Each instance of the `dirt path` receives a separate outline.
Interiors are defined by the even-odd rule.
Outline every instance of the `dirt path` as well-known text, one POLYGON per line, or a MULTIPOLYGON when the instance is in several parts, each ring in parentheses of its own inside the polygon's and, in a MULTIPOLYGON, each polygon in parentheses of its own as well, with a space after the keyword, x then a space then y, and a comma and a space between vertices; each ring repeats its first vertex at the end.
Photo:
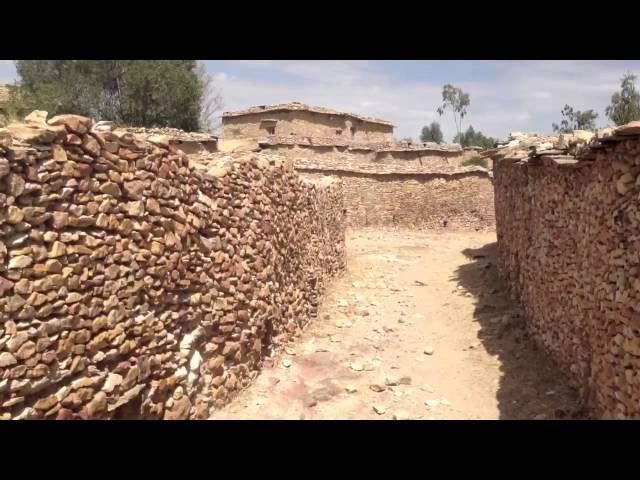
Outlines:
POLYGON ((455 233, 385 232, 364 230, 348 235, 348 271, 331 285, 325 295, 320 316, 263 371, 252 385, 212 419, 490 419, 565 418, 579 416, 575 393, 566 380, 526 337, 517 308, 510 301, 495 272, 495 233, 455 233))

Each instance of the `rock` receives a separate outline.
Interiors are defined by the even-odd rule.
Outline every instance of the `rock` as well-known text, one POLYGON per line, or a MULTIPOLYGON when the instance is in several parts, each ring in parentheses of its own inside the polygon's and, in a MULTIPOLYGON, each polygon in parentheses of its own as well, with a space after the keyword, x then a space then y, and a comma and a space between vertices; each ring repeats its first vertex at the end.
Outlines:
POLYGON ((6 347, 9 352, 16 352, 24 343, 28 341, 29 337, 28 333, 24 331, 21 331, 14 334, 8 341, 6 347))
POLYGON ((48 257, 51 258, 57 258, 66 255, 66 248, 65 244, 59 241, 55 241, 52 245, 50 251, 49 249, 48 257))
POLYGON ((376 384, 372 384, 368 387, 373 391, 376 392, 382 392, 386 390, 386 387, 382 385, 376 384))
POLYGON ((443 399, 440 400, 440 404, 441 404, 445 406, 450 406, 451 404, 448 400, 443 398, 443 399))
POLYGON ((434 408, 438 406, 441 403, 437 400, 433 399, 430 399, 425 401, 425 405, 430 408, 434 408))
POLYGON ((284 359, 282 362, 283 367, 288 368, 292 365, 291 361, 288 359, 284 359))
POLYGON ((384 406, 380 405, 374 405, 373 408, 374 412, 378 414, 379 415, 383 415, 386 413, 386 409, 384 406))
POLYGON ((81 135, 87 132, 91 127, 92 123, 89 118, 76 115, 65 114, 55 116, 48 120, 48 125, 61 126, 65 126, 68 130, 76 133, 81 135))
POLYGON ((429 346, 426 346, 424 350, 424 354, 428 355, 432 355, 434 354, 434 350, 433 347, 429 346))
POLYGON ((110 195, 116 198, 120 198, 122 195, 120 188, 117 183, 112 182, 108 182, 106 183, 101 185, 100 187, 100 191, 105 194, 110 195))
POLYGON ((355 362, 350 364, 350 368, 355 371, 360 371, 364 370, 363 366, 359 363, 358 363, 355 362))
POLYGON ((29 267, 33 262, 32 257, 25 255, 18 256, 12 257, 8 264, 8 269, 20 269, 29 267))
POLYGON ((120 375, 115 373, 109 373, 102 388, 102 391, 109 393, 113 392, 116 387, 122 384, 124 378, 120 375))
POLYGON ((0 368, 4 368, 17 364, 17 360, 16 359, 11 353, 7 352, 1 352, 0 355, 0 368))
POLYGON ((85 406, 88 417, 91 418, 95 417, 101 413, 106 411, 108 406, 107 401, 107 395, 102 391, 98 391, 95 395, 91 401, 85 406))
POLYGON ((82 139, 81 148, 92 157, 97 157, 100 155, 100 151, 101 147, 97 140, 91 135, 84 135, 82 139))
POLYGON ((14 285, 14 283, 1 276, 0 277, 0 297, 3 297, 7 291, 9 291, 14 285))
POLYGON ((7 159, 2 157, 0 157, 0 180, 10 174, 10 165, 7 159))
POLYGON ((10 313, 17 312, 25 306, 26 302, 22 296, 18 295, 14 295, 7 298, 5 305, 5 310, 10 313))
POLYGON ((189 413, 192 406, 191 402, 187 396, 180 396, 179 400, 174 398, 171 407, 167 407, 165 411, 164 418, 166 420, 184 420, 189 418, 189 413))
POLYGON ((37 401, 33 406, 34 410, 39 410, 46 411, 52 408, 58 403, 58 399, 55 395, 51 395, 37 401))
POLYGON ((632 121, 628 123, 615 129, 615 135, 640 135, 640 121, 632 121))
POLYGON ((348 393, 353 393, 357 392, 357 388, 354 386, 350 384, 345 387, 345 391, 348 393))
POLYGON ((33 356, 36 352, 36 344, 32 341, 27 341, 20 347, 16 353, 16 358, 21 360, 25 360, 33 356))
POLYGON ((26 123, 40 125, 46 125, 47 121, 48 112, 40 110, 35 110, 23 118, 26 123))
POLYGON ((29 126, 25 124, 14 124, 16 123, 7 125, 6 129, 10 132, 14 140, 30 144, 49 144, 55 140, 58 135, 56 131, 47 127, 37 127, 33 124, 29 126))

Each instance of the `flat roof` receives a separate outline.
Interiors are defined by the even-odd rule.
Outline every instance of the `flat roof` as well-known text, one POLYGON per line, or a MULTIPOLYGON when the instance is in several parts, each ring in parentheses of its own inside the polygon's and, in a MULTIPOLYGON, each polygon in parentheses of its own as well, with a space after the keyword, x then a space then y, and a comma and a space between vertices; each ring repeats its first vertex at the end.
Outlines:
POLYGON ((385 120, 371 117, 367 117, 351 113, 340 112, 329 108, 312 106, 297 102, 291 102, 282 104, 254 106, 246 109, 233 112, 224 112, 222 118, 229 118, 262 113, 266 112, 283 111, 306 111, 308 112, 351 117, 364 122, 384 125, 394 127, 392 123, 385 120))

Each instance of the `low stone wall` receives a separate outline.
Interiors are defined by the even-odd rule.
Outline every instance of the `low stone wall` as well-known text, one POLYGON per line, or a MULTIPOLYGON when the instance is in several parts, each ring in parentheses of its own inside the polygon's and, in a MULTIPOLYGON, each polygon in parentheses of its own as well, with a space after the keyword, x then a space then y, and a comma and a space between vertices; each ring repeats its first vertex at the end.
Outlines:
POLYGON ((388 168, 396 167, 401 168, 426 169, 460 167, 465 160, 470 157, 463 150, 450 148, 420 148, 415 145, 404 148, 398 147, 394 148, 382 145, 344 145, 318 144, 321 139, 313 139, 317 144, 308 145, 296 140, 288 139, 290 143, 284 143, 285 139, 279 139, 273 143, 261 143, 262 147, 268 152, 278 154, 294 160, 297 164, 315 164, 326 169, 344 168, 346 166, 359 167, 369 165, 383 165, 388 168))
POLYGON ((351 227, 382 226, 412 228, 445 229, 492 229, 495 222, 493 199, 494 195, 492 182, 487 172, 481 169, 444 173, 380 173, 339 170, 335 171, 300 168, 299 171, 306 176, 319 177, 330 175, 340 178, 343 185, 347 225, 351 227))
POLYGON ((211 410, 225 405, 238 390, 248 385, 272 349, 282 345, 316 315, 318 297, 326 280, 345 267, 343 203, 340 183, 324 180, 319 186, 301 180, 289 162, 252 156, 220 165, 198 166, 177 151, 165 137, 150 137, 145 142, 123 131, 93 132, 88 118, 59 115, 45 124, 37 117, 31 125, 9 125, 0 135, 0 419, 44 418, 206 418, 211 410))
POLYGON ((495 166, 495 198, 500 272, 510 283, 514 297, 522 303, 526 313, 528 329, 534 338, 580 386, 586 405, 600 418, 640 418, 640 200, 640 139, 620 136, 608 140, 590 153, 591 161, 544 157, 521 161, 499 160, 495 166))

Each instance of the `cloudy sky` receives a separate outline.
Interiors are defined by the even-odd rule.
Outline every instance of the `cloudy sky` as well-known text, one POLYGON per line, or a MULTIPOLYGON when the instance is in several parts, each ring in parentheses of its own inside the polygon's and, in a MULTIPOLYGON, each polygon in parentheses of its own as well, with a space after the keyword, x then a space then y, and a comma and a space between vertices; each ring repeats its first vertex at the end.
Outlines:
MULTIPOLYGON (((456 131, 450 114, 440 118, 435 109, 440 105, 442 84, 452 83, 470 94, 471 104, 463 127, 470 125, 488 135, 503 138, 511 131, 550 132, 552 123, 561 121, 560 111, 566 102, 578 110, 595 109, 599 114, 597 127, 608 126, 604 111, 626 70, 640 74, 640 61, 349 61, 272 61, 268 60, 218 61, 206 60, 207 70, 215 76, 224 98, 225 110, 231 111, 257 105, 295 101, 388 119, 396 125, 395 135, 399 138, 410 136, 417 140, 422 126, 434 120, 440 121, 446 139, 450 140, 456 131)), ((0 59, 0 83, 12 82, 16 77, 12 62, 0 59)))

